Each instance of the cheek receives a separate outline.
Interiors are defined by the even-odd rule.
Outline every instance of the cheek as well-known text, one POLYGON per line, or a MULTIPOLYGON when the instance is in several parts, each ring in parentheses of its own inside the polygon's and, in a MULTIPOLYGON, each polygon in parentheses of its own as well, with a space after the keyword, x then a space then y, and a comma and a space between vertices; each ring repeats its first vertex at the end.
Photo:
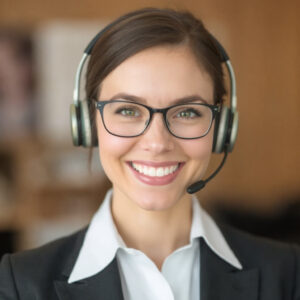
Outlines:
POLYGON ((191 159, 196 160, 202 160, 206 158, 210 158, 212 152, 213 138, 213 134, 210 132, 209 134, 202 138, 194 140, 189 140, 184 144, 184 148, 186 153, 191 159))
POLYGON ((134 141, 133 139, 128 139, 114 136, 108 133, 104 127, 102 123, 101 119, 97 118, 97 132, 99 147, 99 152, 101 163, 108 177, 111 179, 111 173, 117 170, 122 165, 120 164, 122 157, 126 155, 130 150, 133 147, 134 141))
POLYGON ((203 178, 209 164, 212 152, 213 134, 209 134, 202 138, 195 140, 186 141, 182 147, 182 148, 186 155, 189 159, 189 162, 187 166, 187 177, 191 178, 191 182, 196 181, 203 178))

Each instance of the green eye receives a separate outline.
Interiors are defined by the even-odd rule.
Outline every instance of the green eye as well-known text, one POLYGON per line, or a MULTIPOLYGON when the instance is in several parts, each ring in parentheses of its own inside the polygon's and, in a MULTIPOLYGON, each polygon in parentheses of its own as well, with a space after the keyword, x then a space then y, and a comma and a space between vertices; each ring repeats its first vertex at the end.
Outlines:
POLYGON ((127 116, 133 116, 131 117, 138 115, 137 112, 129 109, 123 109, 121 112, 122 115, 127 116))
POLYGON ((199 113, 192 109, 190 109, 182 111, 177 114, 177 117, 187 119, 194 118, 199 116, 199 113))
POLYGON ((123 107, 125 108, 119 108, 116 112, 116 114, 118 114, 125 117, 136 117, 140 116, 140 112, 137 109, 133 108, 129 108, 123 107))

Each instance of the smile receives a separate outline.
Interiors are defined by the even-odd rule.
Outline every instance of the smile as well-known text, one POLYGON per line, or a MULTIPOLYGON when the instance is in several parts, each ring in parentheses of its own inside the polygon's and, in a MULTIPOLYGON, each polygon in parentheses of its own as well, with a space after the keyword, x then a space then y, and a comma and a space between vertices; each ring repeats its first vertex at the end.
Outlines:
POLYGON ((177 176, 182 168, 184 164, 183 162, 170 162, 158 163, 146 162, 134 161, 136 162, 130 161, 128 164, 134 175, 138 180, 149 185, 163 185, 168 184, 175 180, 177 176))
POLYGON ((162 167, 154 168, 156 167, 151 167, 144 165, 133 163, 132 162, 132 167, 140 173, 151 177, 161 177, 174 173, 179 167, 179 163, 175 165, 168 167, 162 167))

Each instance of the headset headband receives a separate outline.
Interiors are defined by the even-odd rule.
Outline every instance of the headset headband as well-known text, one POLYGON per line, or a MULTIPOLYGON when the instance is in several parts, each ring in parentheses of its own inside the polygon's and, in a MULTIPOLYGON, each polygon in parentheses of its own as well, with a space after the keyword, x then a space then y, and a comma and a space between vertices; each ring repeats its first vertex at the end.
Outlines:
MULTIPOLYGON (((123 16, 117 19, 108 25, 103 29, 95 35, 95 36, 89 43, 85 49, 82 57, 78 66, 75 78, 75 82, 73 96, 74 103, 77 107, 80 100, 80 88, 81 74, 87 59, 91 53, 95 45, 102 35, 115 25, 127 18, 131 16, 126 14, 126 18, 123 16)), ((235 74, 229 57, 226 51, 219 41, 212 35, 210 34, 212 38, 215 42, 220 52, 221 56, 221 62, 224 62, 227 68, 229 74, 230 80, 230 110, 235 113, 237 105, 236 87, 236 83, 235 74)))

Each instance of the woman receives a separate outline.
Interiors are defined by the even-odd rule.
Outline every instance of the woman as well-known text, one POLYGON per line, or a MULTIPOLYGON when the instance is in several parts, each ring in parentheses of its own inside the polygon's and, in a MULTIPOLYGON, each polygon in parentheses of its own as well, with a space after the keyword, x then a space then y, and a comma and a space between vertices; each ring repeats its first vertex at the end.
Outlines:
POLYGON ((105 171, 113 186, 88 228, 38 249, 3 257, 0 269, 0 299, 139 299, 199 299, 204 300, 231 299, 256 299, 273 300, 300 299, 299 250, 289 245, 283 245, 255 238, 215 222, 200 206, 196 198, 186 192, 189 187, 203 177, 210 160, 211 153, 216 146, 215 118, 219 113, 225 91, 224 87, 219 46, 199 21, 190 14, 169 10, 145 9, 125 15, 113 23, 96 37, 87 72, 86 90, 88 102, 82 102, 79 110, 84 124, 82 137, 76 136, 74 141, 83 140, 85 145, 98 141, 100 158, 105 171), (92 121, 92 136, 88 130, 90 117, 92 121))

